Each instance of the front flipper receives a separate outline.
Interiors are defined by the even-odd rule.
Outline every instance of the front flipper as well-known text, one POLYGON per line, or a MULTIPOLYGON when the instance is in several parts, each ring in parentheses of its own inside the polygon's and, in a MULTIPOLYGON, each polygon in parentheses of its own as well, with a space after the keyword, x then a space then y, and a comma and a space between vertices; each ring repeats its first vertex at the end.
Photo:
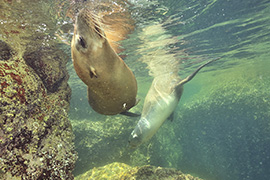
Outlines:
POLYGON ((172 113, 167 119, 171 121, 172 123, 174 119, 174 112, 172 112, 172 113))
POLYGON ((136 98, 136 101, 134 106, 135 106, 139 103, 141 99, 136 98))
POLYGON ((134 113, 127 111, 123 111, 125 112, 122 112, 119 114, 131 117, 138 117, 142 115, 140 114, 134 113))

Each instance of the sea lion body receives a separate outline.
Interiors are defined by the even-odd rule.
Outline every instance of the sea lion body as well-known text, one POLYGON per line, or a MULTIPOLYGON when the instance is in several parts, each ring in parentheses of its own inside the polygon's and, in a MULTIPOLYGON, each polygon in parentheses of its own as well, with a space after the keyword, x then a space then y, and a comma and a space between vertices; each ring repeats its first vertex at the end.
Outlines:
POLYGON ((134 74, 132 72, 124 62, 116 53, 109 44, 101 25, 99 18, 86 9, 82 9, 79 13, 77 17, 74 29, 74 33, 71 45, 71 49, 74 68, 79 78, 88 86, 88 99, 89 103, 94 110, 100 114, 111 115, 119 114, 128 110, 136 104, 137 84, 134 74))
POLYGON ((134 148, 145 142, 151 138, 157 131, 164 122, 173 112, 178 104, 180 98, 183 91, 183 87, 175 88, 175 86, 180 79, 176 76, 168 74, 168 75, 156 77, 154 79, 145 99, 144 103, 141 117, 135 128, 132 132, 130 137, 129 142, 130 147, 134 148))
POLYGON ((180 99, 183 92, 183 85, 191 80, 198 72, 202 68, 208 64, 216 60, 218 60, 214 59, 206 63, 201 66, 193 73, 186 78, 181 81, 177 74, 168 74, 155 77, 145 99, 144 103, 141 117, 135 128, 132 132, 129 139, 129 145, 131 148, 135 148, 150 139, 158 130, 164 122, 167 119, 171 116, 178 104, 180 99))

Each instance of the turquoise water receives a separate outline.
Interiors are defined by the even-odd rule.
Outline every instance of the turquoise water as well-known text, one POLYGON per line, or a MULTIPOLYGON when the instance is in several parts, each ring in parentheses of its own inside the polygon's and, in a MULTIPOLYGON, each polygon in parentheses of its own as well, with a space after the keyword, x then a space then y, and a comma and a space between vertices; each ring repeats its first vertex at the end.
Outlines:
MULTIPOLYGON (((140 0, 136 1, 130 1, 133 5, 129 7, 136 24, 135 29, 126 40, 119 42, 125 50, 120 54, 128 56, 124 59, 137 78, 139 90, 137 95, 142 101, 132 110, 139 113, 142 108, 142 103, 154 76, 177 70, 180 76, 184 77, 191 73, 197 67, 209 59, 217 57, 223 57, 221 59, 204 69, 189 83, 185 87, 184 93, 176 111, 176 116, 174 122, 166 122, 152 139, 134 152, 121 151, 110 144, 112 158, 107 157, 110 153, 100 161, 122 161, 133 165, 150 164, 158 166, 173 167, 206 179, 230 179, 249 180, 266 179, 270 178, 269 170, 270 166, 270 133, 269 94, 270 86, 269 72, 270 64, 269 60, 270 36, 270 2, 266 0, 247 1, 235 0, 215 0, 195 1, 181 0, 151 1, 140 0), (179 63, 179 67, 174 65, 179 63)), ((98 122, 116 122, 119 118, 128 123, 118 124, 126 129, 115 137, 123 148, 126 141, 128 136, 138 119, 131 119, 121 116, 106 118, 97 114, 90 109, 86 100, 85 86, 79 80, 75 82, 76 76, 71 76, 70 84, 73 90, 70 115, 71 119, 80 119, 85 124, 91 116, 91 121, 98 122)), ((96 152, 87 153, 87 148, 78 152, 99 157, 96 152)), ((79 158, 78 165, 84 161, 79 158)), ((81 173, 77 168, 74 173, 81 173)), ((72 73, 72 66, 68 67, 72 73)), ((112 123, 112 127, 118 125, 112 123)))

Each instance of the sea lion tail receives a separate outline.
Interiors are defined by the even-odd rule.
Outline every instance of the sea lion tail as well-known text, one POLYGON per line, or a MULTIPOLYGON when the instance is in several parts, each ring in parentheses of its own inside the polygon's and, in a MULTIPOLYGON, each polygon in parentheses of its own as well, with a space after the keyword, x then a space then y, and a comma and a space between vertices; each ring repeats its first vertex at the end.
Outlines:
POLYGON ((190 75, 186 77, 186 78, 179 82, 180 83, 176 86, 182 86, 186 83, 193 79, 196 74, 204 67, 209 64, 221 58, 221 57, 214 59, 209 61, 206 63, 202 65, 198 68, 194 71, 196 72, 194 72, 190 75))

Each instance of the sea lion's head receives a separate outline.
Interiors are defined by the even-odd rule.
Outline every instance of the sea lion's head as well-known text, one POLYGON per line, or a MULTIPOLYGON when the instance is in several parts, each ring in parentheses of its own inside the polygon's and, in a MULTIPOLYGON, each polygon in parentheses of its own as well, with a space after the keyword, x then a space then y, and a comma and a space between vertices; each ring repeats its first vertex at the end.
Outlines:
MULTIPOLYGON (((74 27, 74 33, 71 44, 71 48, 72 58, 76 72, 83 82, 88 85, 93 77, 97 77, 96 69, 101 63, 107 64, 107 58, 103 55, 109 52, 106 47, 108 47, 108 42, 105 35, 104 31, 103 31, 100 18, 92 13, 89 9, 82 9, 77 15, 74 27)), ((101 72, 103 71, 99 69, 101 72)))
POLYGON ((98 113, 108 115, 115 115, 127 111, 135 105, 137 92, 137 83, 134 75, 132 72, 124 62, 116 53, 109 43, 105 35, 101 21, 101 19, 95 15, 88 9, 82 9, 77 15, 74 29, 74 33, 71 45, 71 51, 74 68, 80 79, 87 85, 88 97, 88 101, 91 107, 98 113))
POLYGON ((130 149, 131 148, 136 148, 140 145, 146 141, 151 137, 152 137, 150 127, 149 121, 146 118, 142 117, 141 118, 135 128, 132 132, 130 136, 128 141, 130 149))
POLYGON ((72 45, 75 46, 77 51, 81 53, 91 53, 91 51, 97 52, 95 51, 97 51, 103 47, 103 43, 106 41, 106 37, 104 32, 101 26, 100 18, 89 10, 85 8, 81 10, 77 16, 75 24, 73 40, 72 45))

